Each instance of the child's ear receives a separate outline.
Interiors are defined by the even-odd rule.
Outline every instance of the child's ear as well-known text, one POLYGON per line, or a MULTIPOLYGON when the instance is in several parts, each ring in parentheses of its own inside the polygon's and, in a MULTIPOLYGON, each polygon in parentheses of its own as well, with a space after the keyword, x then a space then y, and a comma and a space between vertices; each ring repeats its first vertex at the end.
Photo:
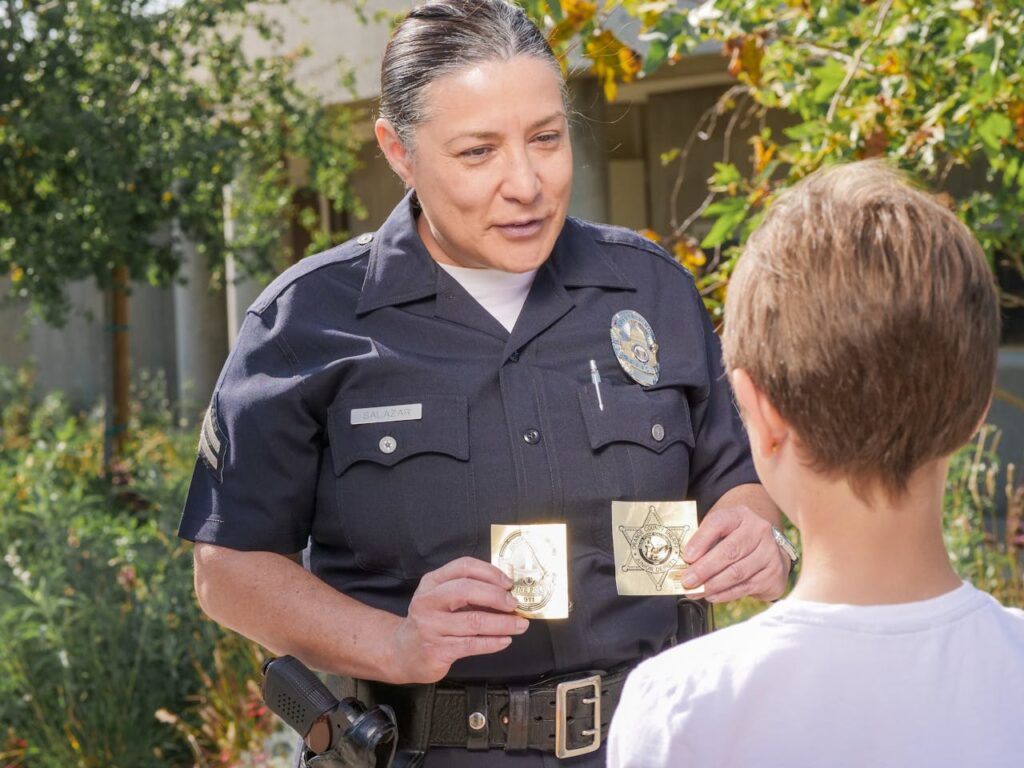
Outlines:
POLYGON ((765 458, 772 456, 792 433, 788 425, 763 392, 759 389, 745 370, 736 368, 731 374, 731 383, 750 437, 752 448, 765 458))

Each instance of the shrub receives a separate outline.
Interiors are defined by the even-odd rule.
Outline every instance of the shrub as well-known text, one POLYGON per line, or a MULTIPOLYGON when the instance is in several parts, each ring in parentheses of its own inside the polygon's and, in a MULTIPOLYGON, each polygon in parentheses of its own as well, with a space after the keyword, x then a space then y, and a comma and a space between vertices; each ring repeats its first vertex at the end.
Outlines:
POLYGON ((5 759, 11 764, 45 768, 230 764, 237 755, 225 754, 225 745, 239 744, 248 749, 267 728, 268 717, 245 709, 247 701, 222 702, 223 722, 204 729, 203 708, 207 689, 251 688, 240 678, 257 676, 255 649, 201 616, 192 592, 190 547, 177 539, 174 530, 195 455, 194 435, 174 425, 162 380, 145 380, 137 399, 125 461, 103 476, 103 413, 73 414, 61 395, 52 394, 35 404, 30 395, 30 374, 0 374, 0 543, 0 633, 0 722, 7 726, 5 759), (175 713, 182 727, 174 727, 156 717, 158 711, 175 713), (233 715, 234 740, 224 740, 222 732, 233 715))
POLYGON ((975 441, 954 455, 951 465, 944 505, 944 537, 951 560, 958 573, 977 587, 992 594, 1004 604, 1024 608, 1024 586, 1020 566, 1024 537, 1021 527, 1021 520, 1024 509, 1024 488, 1017 479, 1015 465, 1009 464, 1003 472, 996 452, 1000 432, 986 425, 975 441), (1006 513, 996 512, 1001 500, 1006 513))

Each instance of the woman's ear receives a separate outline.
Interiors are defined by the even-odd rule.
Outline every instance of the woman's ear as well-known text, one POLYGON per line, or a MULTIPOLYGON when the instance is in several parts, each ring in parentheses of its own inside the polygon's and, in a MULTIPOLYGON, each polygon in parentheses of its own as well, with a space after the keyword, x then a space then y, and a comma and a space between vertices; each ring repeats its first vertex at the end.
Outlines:
POLYGON ((375 123, 374 130, 379 145, 390 166, 408 187, 414 188, 415 186, 410 153, 402 142, 390 121, 383 118, 378 118, 375 123))
POLYGON ((747 427, 752 447, 760 456, 767 458, 776 453, 792 434, 788 425, 763 392, 759 390, 747 372, 742 369, 734 369, 731 373, 731 381, 734 393, 741 410, 741 415, 747 427))

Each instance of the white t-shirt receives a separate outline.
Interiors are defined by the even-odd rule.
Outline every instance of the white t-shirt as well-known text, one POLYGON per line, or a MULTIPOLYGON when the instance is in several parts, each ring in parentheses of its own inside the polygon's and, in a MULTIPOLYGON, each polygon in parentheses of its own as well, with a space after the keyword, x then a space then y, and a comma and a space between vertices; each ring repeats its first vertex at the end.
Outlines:
POLYGON ((439 266, 451 275, 464 289, 511 333, 526 300, 537 270, 522 273, 510 273, 494 269, 458 267, 438 262, 439 266))
POLYGON ((839 605, 784 599, 750 620, 675 647, 640 665, 629 677, 610 729, 608 768, 651 768, 662 766, 781 768, 1019 768, 1024 765, 1024 611, 1002 607, 994 598, 966 584, 938 598, 907 604, 875 606, 839 605))

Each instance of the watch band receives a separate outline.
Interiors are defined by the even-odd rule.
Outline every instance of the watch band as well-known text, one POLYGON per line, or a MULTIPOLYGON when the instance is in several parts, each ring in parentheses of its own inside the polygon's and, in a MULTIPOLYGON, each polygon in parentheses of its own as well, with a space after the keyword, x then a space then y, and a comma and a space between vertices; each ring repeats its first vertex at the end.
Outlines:
POLYGON ((771 529, 776 543, 779 547, 790 559, 793 564, 797 563, 800 556, 796 547, 783 532, 773 525, 771 529))

